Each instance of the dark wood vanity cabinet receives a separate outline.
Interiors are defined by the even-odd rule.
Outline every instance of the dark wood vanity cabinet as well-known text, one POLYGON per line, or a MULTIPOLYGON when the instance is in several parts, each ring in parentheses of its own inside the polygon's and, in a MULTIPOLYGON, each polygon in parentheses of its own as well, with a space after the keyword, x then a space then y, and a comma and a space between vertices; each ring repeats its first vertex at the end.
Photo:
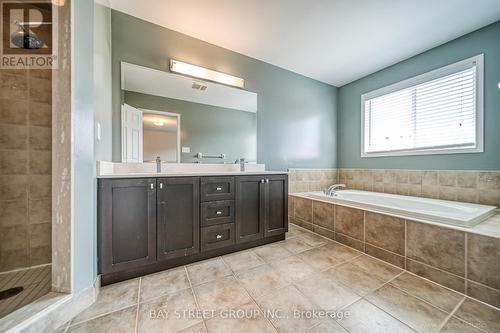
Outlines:
POLYGON ((199 238, 200 234, 199 225, 200 227, 199 214, 199 177, 179 177, 177 178, 159 178, 157 181, 157 260, 172 259, 198 253, 200 248, 199 238))
POLYGON ((157 205, 156 196, 156 179, 147 179, 103 179, 99 181, 98 190, 98 204, 99 226, 98 234, 99 250, 99 267, 102 274, 112 273, 156 262, 156 209, 157 205))
POLYGON ((208 258, 284 239, 287 228, 287 174, 266 174, 254 176, 179 177, 124 179, 98 179, 98 238, 99 270, 103 285, 208 258))

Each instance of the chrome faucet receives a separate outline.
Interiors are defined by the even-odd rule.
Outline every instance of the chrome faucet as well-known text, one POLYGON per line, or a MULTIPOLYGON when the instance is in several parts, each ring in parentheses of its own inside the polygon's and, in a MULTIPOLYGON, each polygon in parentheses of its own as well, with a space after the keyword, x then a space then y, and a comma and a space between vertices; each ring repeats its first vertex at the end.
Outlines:
POLYGON ((156 162, 156 169, 157 173, 161 173, 161 160, 160 156, 157 156, 155 160, 156 162))
POLYGON ((346 188, 346 185, 344 184, 334 184, 330 186, 323 192, 327 195, 331 196, 335 196, 337 195, 336 193, 338 188, 346 188))
POLYGON ((245 170, 245 158, 241 158, 238 160, 236 160, 236 164, 237 163, 239 162, 240 166, 240 172, 244 172, 245 170))

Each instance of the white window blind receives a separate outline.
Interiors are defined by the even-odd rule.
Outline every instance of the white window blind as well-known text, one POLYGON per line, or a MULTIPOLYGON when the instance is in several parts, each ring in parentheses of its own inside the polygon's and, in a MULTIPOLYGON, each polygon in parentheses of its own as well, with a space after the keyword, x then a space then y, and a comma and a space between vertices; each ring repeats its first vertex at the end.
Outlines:
POLYGON ((364 124, 363 128, 364 146, 362 150, 362 156, 400 155, 461 152, 473 152, 482 151, 482 90, 482 55, 481 55, 396 84, 364 95, 362 99, 364 124))

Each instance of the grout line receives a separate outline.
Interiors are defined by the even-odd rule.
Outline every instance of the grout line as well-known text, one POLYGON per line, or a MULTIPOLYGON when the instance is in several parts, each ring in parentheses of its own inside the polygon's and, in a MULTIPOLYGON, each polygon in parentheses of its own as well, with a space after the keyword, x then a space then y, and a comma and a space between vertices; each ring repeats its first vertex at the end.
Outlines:
POLYGON ((138 293, 137 297, 136 314, 135 325, 134 332, 136 332, 137 333, 138 329, 139 311, 140 295, 141 297, 142 282, 143 278, 141 276, 139 279, 138 293))
POLYGON ((450 319, 463 303, 465 301, 465 297, 463 297, 457 304, 449 314, 438 327, 437 332, 440 332, 450 319))
POLYGON ((464 291, 467 296, 469 292, 468 291, 468 233, 466 232, 464 232, 464 261, 465 261, 464 265, 465 265, 464 269, 465 289, 464 291))
MULTIPOLYGON (((191 291, 193 295, 194 300, 198 311, 201 311, 200 305, 199 304, 198 299, 195 292, 187 269, 187 265, 183 265, 184 268, 188 282, 190 286, 191 291)), ((206 325, 205 318, 202 317, 201 320, 203 321, 201 321, 206 332, 208 332, 208 329, 206 325)))

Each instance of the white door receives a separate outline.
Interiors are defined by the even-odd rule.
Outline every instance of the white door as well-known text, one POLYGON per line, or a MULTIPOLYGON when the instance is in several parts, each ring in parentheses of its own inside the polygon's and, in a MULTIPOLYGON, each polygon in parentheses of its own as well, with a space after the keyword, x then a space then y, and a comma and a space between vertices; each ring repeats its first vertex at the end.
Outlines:
POLYGON ((122 106, 121 118, 122 142, 122 162, 131 163, 143 163, 143 134, 142 111, 124 103, 122 106))

